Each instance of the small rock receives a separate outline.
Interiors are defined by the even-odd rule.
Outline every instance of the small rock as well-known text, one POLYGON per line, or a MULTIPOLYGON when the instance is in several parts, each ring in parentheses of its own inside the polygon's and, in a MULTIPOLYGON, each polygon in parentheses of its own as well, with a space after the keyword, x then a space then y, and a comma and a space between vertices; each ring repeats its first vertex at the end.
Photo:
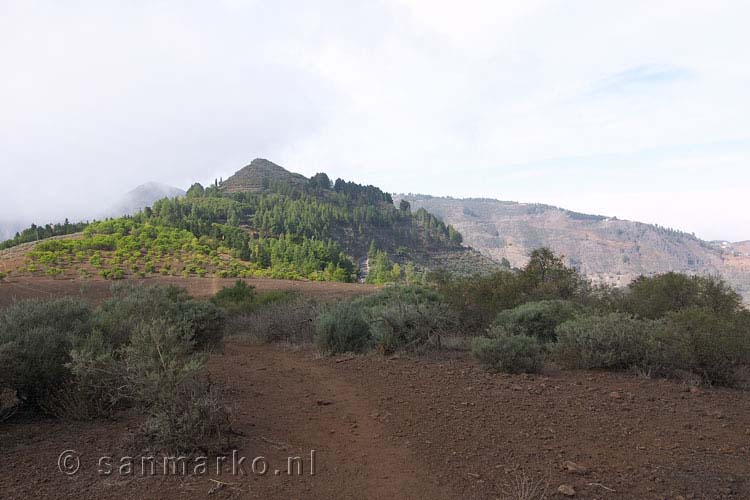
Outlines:
POLYGON ((689 392, 693 394, 699 394, 702 392, 700 388, 698 387, 692 386, 691 388, 690 386, 689 392))
POLYGON ((621 399, 622 397, 621 393, 617 391, 614 391, 609 393, 609 397, 613 399, 621 399))
POLYGON ((319 406, 324 406, 331 405, 332 403, 331 401, 323 400, 317 400, 316 404, 319 406))
POLYGON ((579 474, 583 475, 588 473, 588 469, 584 466, 576 463, 572 461, 565 461, 562 465, 565 471, 574 474, 579 474))
POLYGON ((559 486, 557 491, 561 494, 565 496, 571 497, 575 496, 576 492, 574 488, 570 485, 567 484, 563 484, 559 486))

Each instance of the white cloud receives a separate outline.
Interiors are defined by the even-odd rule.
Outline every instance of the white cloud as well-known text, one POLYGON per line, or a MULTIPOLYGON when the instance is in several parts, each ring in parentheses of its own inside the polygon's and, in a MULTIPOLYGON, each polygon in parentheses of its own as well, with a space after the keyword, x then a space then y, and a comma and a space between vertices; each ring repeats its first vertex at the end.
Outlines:
POLYGON ((750 4, 740 1, 599 2, 469 0, 461 3, 427 0, 281 2, 229 1, 196 5, 173 1, 118 4, 106 2, 5 2, 0 5, 0 110, 0 178, 15 188, 0 202, 0 212, 53 219, 87 212, 77 199, 99 204, 150 179, 181 185, 226 176, 256 156, 265 156, 306 174, 322 171, 400 191, 552 201, 559 205, 580 200, 578 193, 563 192, 582 186, 590 194, 587 211, 610 214, 630 213, 710 237, 723 230, 728 238, 750 238, 750 213, 717 201, 750 196, 750 102, 746 97, 750 74, 745 51, 750 42, 746 26, 750 4), (655 193, 666 202, 649 212, 625 211, 615 194, 655 193), (695 209, 709 217, 698 225, 695 209))

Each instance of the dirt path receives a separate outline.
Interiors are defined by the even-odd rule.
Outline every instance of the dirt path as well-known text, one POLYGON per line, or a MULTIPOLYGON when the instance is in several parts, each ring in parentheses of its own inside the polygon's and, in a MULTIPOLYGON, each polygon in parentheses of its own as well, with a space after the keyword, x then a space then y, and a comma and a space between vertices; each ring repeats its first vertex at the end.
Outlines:
POLYGON ((221 475, 177 477, 145 477, 137 471, 133 476, 114 475, 104 478, 98 472, 97 458, 107 454, 116 458, 130 454, 126 444, 128 434, 137 429, 141 419, 134 415, 119 422, 66 423, 49 419, 11 421, 0 425, 0 463, 10 467, 0 478, 0 498, 74 498, 78 500, 107 498, 148 499, 218 498, 267 499, 363 499, 448 500, 457 498, 431 480, 425 465, 403 444, 392 439, 394 435, 379 418, 377 406, 363 387, 336 377, 335 369, 309 352, 302 353, 279 347, 228 343, 224 355, 212 357, 207 368, 211 378, 223 385, 226 398, 232 408, 234 429, 241 434, 235 441, 238 457, 248 457, 243 466, 245 473, 231 474, 228 466, 221 475), (67 449, 73 449, 81 459, 81 470, 77 475, 67 476, 57 470, 58 454, 67 449), (289 457, 301 457, 302 474, 287 474, 289 457), (255 457, 263 457, 255 474, 251 464, 255 457), (311 471, 314 449, 314 476, 311 471))
POLYGON ((251 346, 233 343, 228 345, 223 359, 210 365, 212 377, 229 382, 229 396, 240 412, 235 417, 236 427, 249 437, 246 450, 267 448, 269 443, 276 443, 276 449, 270 452, 270 462, 285 461, 285 453, 309 458, 310 450, 315 450, 316 475, 299 478, 264 477, 257 485, 258 498, 268 498, 276 494, 275 498, 342 499, 448 499, 456 497, 437 487, 426 472, 424 463, 407 448, 389 438, 389 429, 379 420, 378 407, 363 387, 338 378, 333 370, 307 353, 303 354, 268 346, 251 346))
POLYGON ((229 341, 224 354, 212 356, 207 367, 213 380, 222 384, 233 414, 238 456, 247 456, 249 473, 151 477, 114 475, 104 478, 96 472, 97 456, 128 454, 127 437, 141 425, 143 417, 132 415, 115 422, 72 423, 46 419, 16 419, 0 424, 0 498, 153 499, 214 498, 225 499, 370 499, 457 500, 515 499, 511 485, 520 476, 548 482, 548 499, 566 498, 555 491, 564 484, 576 489, 575 499, 598 500, 742 500, 750 498, 750 392, 691 388, 674 381, 651 380, 627 374, 549 371, 539 376, 488 374, 469 358, 459 355, 430 359, 373 355, 348 358, 319 358, 311 351, 275 345, 261 346, 229 341), (67 477, 57 470, 58 455, 69 448, 81 454, 81 472, 67 477), (304 458, 302 474, 287 475, 289 456, 304 458), (253 474, 249 462, 261 455, 267 474, 253 474), (315 475, 311 475, 311 450, 315 450, 315 475), (571 471, 564 464, 570 461, 579 468, 571 471))

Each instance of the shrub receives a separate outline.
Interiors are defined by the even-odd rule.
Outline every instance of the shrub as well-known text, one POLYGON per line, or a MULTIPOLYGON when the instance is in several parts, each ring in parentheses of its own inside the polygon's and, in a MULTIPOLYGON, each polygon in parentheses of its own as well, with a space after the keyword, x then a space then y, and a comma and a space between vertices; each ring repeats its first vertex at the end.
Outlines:
POLYGON ((509 310, 501 311, 496 318, 490 329, 491 336, 515 335, 523 335, 533 337, 543 344, 553 342, 557 339, 555 331, 556 327, 563 322, 573 318, 579 310, 572 302, 557 300, 543 301, 526 303, 509 310))
POLYGON ((377 343, 378 349, 382 354, 388 354, 400 349, 421 347, 433 342, 440 344, 440 337, 449 331, 451 323, 444 309, 435 304, 404 304, 397 303, 369 310, 367 316, 370 320, 372 334, 377 343))
POLYGON ((333 354, 348 352, 363 352, 370 346, 372 338, 369 325, 363 317, 361 311, 350 302, 341 302, 332 306, 318 317, 315 327, 315 342, 319 350, 326 353, 333 354))
POLYGON ((137 404, 148 414, 147 433, 151 443, 177 451, 198 449, 205 450, 210 443, 227 436, 228 417, 217 388, 205 380, 201 373, 206 355, 195 354, 196 346, 214 344, 222 331, 219 311, 214 305, 188 300, 184 290, 166 287, 146 289, 123 285, 114 290, 115 299, 106 303, 94 322, 85 303, 67 299, 48 301, 25 301, 14 304, 0 315, 0 395, 12 390, 20 401, 55 416, 74 419, 90 419, 110 415, 128 404, 137 404), (119 339, 113 332, 123 332, 119 339))
POLYGON ((255 288, 242 281, 238 279, 232 287, 224 287, 211 299, 211 303, 219 307, 230 314, 237 314, 250 313, 270 304, 277 302, 292 300, 297 297, 297 293, 293 291, 281 290, 273 290, 261 293, 256 293, 255 288))
POLYGON ((219 388, 204 378, 192 376, 183 380, 178 384, 172 397, 151 408, 150 415, 145 425, 144 432, 147 443, 177 453, 199 451, 206 454, 219 452, 229 447, 231 432, 230 416, 219 388))
POLYGON ((523 335, 503 336, 495 338, 475 338, 472 342, 472 353, 485 368, 495 371, 510 373, 539 373, 543 366, 544 357, 539 343, 535 338, 523 335))
POLYGON ((672 272, 652 277, 641 276, 629 284, 627 293, 623 300, 623 307, 625 311, 643 318, 654 319, 660 318, 670 312, 679 311, 693 307, 706 308, 718 314, 730 315, 740 311, 742 302, 740 296, 723 281, 717 277, 692 276, 672 272))
POLYGON ((562 258, 555 255, 550 249, 542 247, 531 252, 529 261, 519 274, 520 287, 525 300, 551 300, 558 299, 569 300, 586 293, 585 283, 576 269, 566 266, 562 258))
POLYGON ((124 350, 124 361, 127 379, 133 398, 149 415, 144 433, 151 443, 176 452, 196 450, 211 451, 209 443, 226 436, 229 428, 229 418, 217 388, 201 377, 204 357, 193 354, 193 341, 184 329, 162 320, 155 320, 147 323, 141 323, 132 335, 130 344, 124 350))
POLYGON ((289 342, 312 342, 315 329, 315 323, 320 313, 320 307, 315 301, 298 297, 289 300, 275 301, 250 313, 235 315, 227 318, 226 331, 230 334, 265 343, 284 341, 289 342))
POLYGON ((159 318, 166 319, 173 324, 180 324, 196 347, 200 349, 217 347, 222 342, 224 318, 220 311, 212 304, 191 300, 184 289, 172 286, 145 286, 128 283, 117 283, 112 286, 113 296, 99 306, 95 319, 95 326, 104 333, 104 338, 115 348, 125 345, 133 331, 143 322, 149 322, 159 318))
POLYGON ((22 335, 12 338, 4 337, 0 342, 0 364, 3 368, 0 378, 0 388, 13 390, 20 401, 38 408, 51 391, 65 383, 70 373, 65 365, 69 361, 70 339, 53 328, 45 325, 25 330, 22 335))
POLYGON ((56 300, 30 300, 17 302, 5 310, 0 318, 0 367, 0 393, 5 389, 13 390, 22 402, 38 407, 53 390, 65 383, 71 373, 66 365, 70 360, 70 350, 76 338, 88 335, 90 328, 90 311, 87 305, 80 301, 69 299, 56 300))
POLYGON ((720 315, 707 308, 691 308, 677 312, 669 313, 666 317, 666 342, 669 348, 665 353, 664 364, 671 369, 690 371, 700 376, 706 383, 731 386, 738 384, 738 372, 741 367, 750 365, 750 329, 744 323, 744 313, 731 316, 720 315))
POLYGON ((422 304, 436 304, 441 302, 441 296, 435 291, 425 287, 413 285, 391 285, 383 288, 379 292, 361 297, 355 300, 356 306, 364 309, 368 309, 377 307, 388 306, 395 304, 409 305, 422 304))
POLYGON ((4 281, 5 279, 8 275, 7 273, 0 271, 0 282, 4 281))
POLYGON ((160 399, 170 398, 178 384, 184 379, 194 374, 202 365, 202 358, 194 354, 194 342, 187 331, 180 324, 176 325, 163 319, 157 319, 138 324, 131 337, 129 344, 123 350, 127 379, 133 389, 135 400, 147 406, 158 403, 160 399))
POLYGON ((622 370, 636 366, 646 368, 652 368, 660 350, 659 335, 662 326, 660 322, 641 320, 624 313, 613 313, 603 316, 586 316, 562 323, 557 329, 558 342, 553 348, 555 359, 564 367, 578 369, 605 369, 622 370))
POLYGON ((485 331, 490 325, 499 311, 515 307, 522 302, 522 294, 520 280, 516 273, 503 270, 484 276, 475 276, 464 278, 458 278, 444 275, 440 273, 432 273, 431 278, 435 283, 442 299, 464 333, 473 334, 479 334, 485 331))
POLYGON ((225 318, 219 309, 212 304, 191 300, 179 303, 178 315, 174 320, 183 322, 196 349, 203 350, 211 350, 219 348, 222 344, 224 332, 225 318))
POLYGON ((89 420, 102 417, 110 417, 119 409, 126 405, 132 391, 126 382, 125 372, 118 354, 107 345, 99 332, 95 332, 87 338, 79 340, 70 353, 71 361, 66 365, 71 373, 68 383, 52 392, 43 405, 45 412, 61 418, 76 420, 89 420))
POLYGON ((457 323, 437 292, 424 287, 395 285, 387 287, 377 293, 359 298, 353 301, 352 306, 361 311, 363 317, 370 326, 374 338, 381 353, 390 353, 396 350, 406 348, 420 348, 430 343, 434 343, 439 346, 442 334, 456 329, 457 323))
POLYGON ((255 287, 252 286, 241 280, 237 280, 232 287, 224 287, 212 297, 211 302, 220 307, 227 308, 234 308, 252 304, 256 296, 255 287))

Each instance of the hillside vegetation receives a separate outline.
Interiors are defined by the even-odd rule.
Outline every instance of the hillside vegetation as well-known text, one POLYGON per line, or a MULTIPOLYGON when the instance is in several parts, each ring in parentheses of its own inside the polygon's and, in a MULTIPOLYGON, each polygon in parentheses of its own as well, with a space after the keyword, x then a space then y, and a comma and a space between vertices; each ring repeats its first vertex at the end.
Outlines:
POLYGON ((426 270, 447 267, 459 271, 462 266, 473 271, 492 263, 462 246, 460 234, 424 209, 412 212, 407 202, 396 209, 390 195, 373 186, 365 186, 339 179, 333 182, 323 172, 307 180, 265 160, 256 160, 226 181, 206 187, 195 183, 184 197, 164 198, 132 216, 78 225, 54 226, 48 235, 24 230, 20 241, 66 233, 64 228, 84 229, 77 237, 42 241, 28 251, 24 264, 11 271, 30 274, 99 276, 112 279, 153 274, 190 276, 249 277, 349 281, 367 277, 367 282, 422 281, 426 270))

